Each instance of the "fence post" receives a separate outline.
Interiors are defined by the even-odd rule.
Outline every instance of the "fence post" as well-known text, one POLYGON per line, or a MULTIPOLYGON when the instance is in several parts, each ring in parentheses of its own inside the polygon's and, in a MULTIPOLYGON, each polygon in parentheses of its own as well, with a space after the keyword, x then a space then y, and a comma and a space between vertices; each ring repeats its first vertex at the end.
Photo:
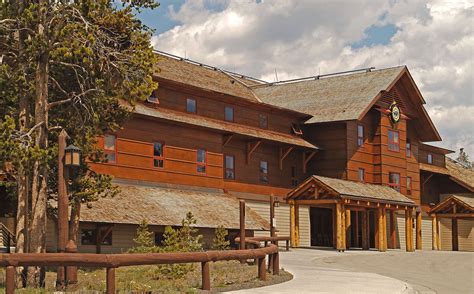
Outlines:
POLYGON ((211 288, 210 273, 210 269, 209 262, 203 262, 201 263, 202 275, 202 290, 207 290, 208 292, 211 288))
POLYGON ((279 275, 279 253, 278 251, 274 254, 273 255, 273 275, 279 275))
POLYGON ((265 281, 266 279, 266 270, 265 259, 265 255, 264 257, 258 258, 258 276, 260 280, 265 281))
POLYGON ((106 271, 106 290, 107 294, 111 294, 115 293, 116 290, 115 289, 115 268, 107 268, 106 271))
POLYGON ((6 271, 6 278, 5 293, 8 294, 14 294, 15 288, 15 272, 16 270, 14 266, 7 266, 6 271))

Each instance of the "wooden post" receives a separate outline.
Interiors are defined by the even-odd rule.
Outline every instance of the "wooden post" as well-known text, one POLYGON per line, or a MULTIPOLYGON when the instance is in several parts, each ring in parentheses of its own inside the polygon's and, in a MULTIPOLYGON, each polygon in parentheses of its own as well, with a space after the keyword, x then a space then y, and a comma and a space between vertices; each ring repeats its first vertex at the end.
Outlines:
POLYGON ((279 275, 279 252, 275 252, 277 253, 273 254, 273 275, 279 275))
POLYGON ((456 217, 452 217, 454 218, 451 218, 452 224, 452 251, 457 251, 459 250, 458 231, 458 221, 456 217))
POLYGON ((274 197, 272 194, 270 197, 270 235, 271 237, 275 237, 276 235, 276 230, 274 221, 275 219, 275 202, 274 197))
POLYGON ((383 208, 382 212, 383 214, 383 227, 384 231, 383 235, 384 245, 384 251, 387 251, 388 247, 388 243, 387 226, 387 212, 386 208, 383 208))
POLYGON ((337 249, 337 216, 336 207, 335 204, 332 208, 332 216, 333 240, 333 248, 336 249, 337 249))
POLYGON ((351 246, 351 212, 349 208, 345 208, 345 216, 344 214, 345 222, 345 241, 346 247, 348 250, 351 246))
POLYGON ((113 294, 116 292, 115 277, 115 268, 107 268, 106 271, 106 290, 107 294, 113 294))
MULTIPOLYGON (((65 251, 68 240, 68 208, 69 202, 67 194, 67 188, 66 184, 67 170, 64 166, 64 160, 66 144, 66 140, 68 136, 67 132, 63 128, 58 137, 58 171, 57 169, 58 177, 57 183, 58 195, 58 214, 57 225, 58 231, 57 248, 57 252, 61 253, 65 251)), ((63 290, 66 284, 65 277, 65 266, 57 267, 57 273, 56 288, 59 290, 63 290)))
POLYGON ((368 221, 369 223, 368 212, 369 214, 368 210, 364 210, 362 213, 362 249, 364 250, 368 250, 370 246, 369 237, 369 226, 368 221))
POLYGON ((266 272, 265 261, 265 257, 260 257, 262 258, 258 258, 258 278, 263 281, 267 280, 266 279, 266 272))
POLYGON ((405 225, 406 245, 406 251, 408 252, 412 252, 413 245, 412 242, 413 237, 412 234, 413 234, 412 229, 412 217, 411 215, 412 213, 410 208, 409 208, 405 210, 405 225))
POLYGON ((397 248, 396 239, 396 233, 395 220, 396 222, 395 214, 395 210, 390 210, 390 241, 391 245, 390 247, 391 249, 395 249, 397 248))
POLYGON ((343 207, 342 203, 338 202, 337 204, 336 202, 336 215, 337 241, 337 250, 341 252, 345 250, 345 224, 343 207))
POLYGON ((211 287, 210 274, 210 269, 209 262, 203 262, 201 263, 202 275, 202 290, 205 290, 210 291, 211 287))
POLYGON ((355 210, 357 211, 354 211, 355 215, 355 221, 354 225, 355 233, 354 232, 355 238, 355 247, 359 248, 360 247, 359 234, 359 211, 355 210))
POLYGON ((437 238, 438 240, 438 233, 437 218, 436 214, 432 214, 432 250, 439 250, 438 243, 437 238))
POLYGON ((240 206, 239 205, 240 213, 240 249, 243 250, 245 249, 245 202, 244 200, 240 200, 239 202, 240 206))
POLYGON ((416 250, 422 250, 422 215, 421 210, 416 212, 416 250))
POLYGON ((6 270, 6 274, 5 293, 8 294, 14 294, 15 290, 15 271, 16 271, 15 267, 11 266, 7 266, 6 270))
POLYGON ((296 224, 295 215, 295 207, 294 200, 290 200, 289 202, 290 206, 290 240, 291 246, 292 248, 296 247, 295 232, 295 222, 296 224))
POLYGON ((378 240, 378 250, 382 252, 383 250, 384 252, 384 239, 383 216, 383 211, 382 207, 378 207, 377 212, 377 222, 378 240))

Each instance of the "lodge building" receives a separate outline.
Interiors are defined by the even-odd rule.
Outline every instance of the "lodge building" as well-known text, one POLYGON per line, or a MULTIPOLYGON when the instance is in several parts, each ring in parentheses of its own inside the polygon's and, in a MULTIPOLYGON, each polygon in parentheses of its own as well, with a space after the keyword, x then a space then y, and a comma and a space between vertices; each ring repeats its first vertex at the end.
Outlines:
MULTIPOLYGON (((137 224, 146 219, 159 245, 165 226, 179 226, 187 211, 193 212, 206 243, 211 243, 215 227, 223 225, 230 231, 230 240, 237 236, 239 227, 238 200, 245 199, 247 206, 246 230, 248 235, 269 235, 269 196, 274 195, 281 203, 276 209, 276 235, 290 236, 293 247, 331 247, 341 250, 356 248, 385 250, 389 248, 405 250, 461 250, 474 251, 474 173, 445 156, 452 151, 425 143, 442 140, 424 107, 425 101, 406 66, 376 70, 371 69, 271 83, 226 71, 158 51, 159 59, 155 78, 159 85, 147 101, 135 104, 132 117, 119 132, 99 138, 98 143, 107 156, 107 163, 89 163, 94 171, 112 175, 121 192, 112 199, 103 198, 82 209, 78 248, 82 252, 123 252, 133 245, 137 224)), ((48 250, 56 251, 55 220, 50 220, 48 226, 48 250)), ((6 224, 8 218, 0 218, 6 224)))

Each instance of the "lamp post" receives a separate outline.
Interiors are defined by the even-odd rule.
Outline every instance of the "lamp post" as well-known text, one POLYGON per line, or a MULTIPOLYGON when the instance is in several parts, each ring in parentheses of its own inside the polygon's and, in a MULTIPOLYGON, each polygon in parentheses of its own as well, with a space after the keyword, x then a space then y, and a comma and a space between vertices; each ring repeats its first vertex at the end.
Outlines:
MULTIPOLYGON (((66 131, 62 130, 58 138, 58 224, 57 222, 58 232, 57 251, 61 253, 65 252, 69 238, 68 210, 69 202, 66 182, 69 177, 69 169, 80 166, 81 154, 81 149, 73 145, 66 146, 66 140, 68 136, 66 131)), ((66 267, 60 267, 58 268, 56 285, 59 290, 64 289, 67 283, 66 272, 66 267)))

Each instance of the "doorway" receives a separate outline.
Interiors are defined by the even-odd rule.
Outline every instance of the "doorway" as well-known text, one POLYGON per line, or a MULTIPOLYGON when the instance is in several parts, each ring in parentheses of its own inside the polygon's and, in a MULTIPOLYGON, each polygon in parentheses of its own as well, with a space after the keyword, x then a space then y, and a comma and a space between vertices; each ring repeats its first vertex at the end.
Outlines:
POLYGON ((333 210, 330 208, 310 207, 310 216, 311 238, 311 246, 333 247, 333 210))

